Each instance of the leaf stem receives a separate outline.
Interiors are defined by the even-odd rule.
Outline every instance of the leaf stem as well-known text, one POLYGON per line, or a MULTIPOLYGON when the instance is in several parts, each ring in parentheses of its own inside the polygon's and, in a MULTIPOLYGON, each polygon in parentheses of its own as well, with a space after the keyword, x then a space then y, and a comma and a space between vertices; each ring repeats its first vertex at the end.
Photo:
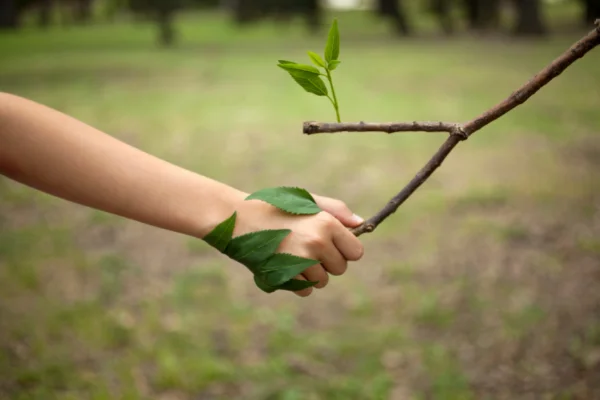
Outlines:
POLYGON ((341 120, 339 110, 339 106, 334 86, 332 81, 332 77, 330 72, 328 68, 327 71, 327 76, 331 89, 333 97, 333 101, 332 102, 336 112, 337 120, 338 123, 341 123, 341 120))
POLYGON ((330 101, 334 107, 335 110, 336 106, 335 102, 332 98, 331 96, 327 96, 327 97, 330 101))

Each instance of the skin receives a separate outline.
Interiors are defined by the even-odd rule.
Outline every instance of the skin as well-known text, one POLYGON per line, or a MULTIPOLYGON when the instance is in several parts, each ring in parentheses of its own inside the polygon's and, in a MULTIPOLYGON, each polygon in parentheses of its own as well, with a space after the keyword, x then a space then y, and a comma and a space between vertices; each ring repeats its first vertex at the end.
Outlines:
MULTIPOLYGON (((335 199, 314 195, 315 200, 324 212, 308 216, 291 216, 268 204, 257 200, 243 201, 248 194, 222 183, 172 164, 142 151, 67 115, 27 99, 0 92, 0 174, 33 188, 66 200, 160 228, 201 239, 236 210, 238 214, 234 236, 265 229, 289 229, 293 232, 282 242, 278 251, 320 260, 321 264, 310 267, 298 279, 307 279, 320 282, 315 288, 321 289, 328 284, 330 275, 342 275, 346 270, 349 261, 358 261, 364 254, 362 243, 346 228, 358 226, 363 220, 354 215, 344 203, 335 199)), ((313 287, 296 293, 303 297, 311 295, 313 287)))

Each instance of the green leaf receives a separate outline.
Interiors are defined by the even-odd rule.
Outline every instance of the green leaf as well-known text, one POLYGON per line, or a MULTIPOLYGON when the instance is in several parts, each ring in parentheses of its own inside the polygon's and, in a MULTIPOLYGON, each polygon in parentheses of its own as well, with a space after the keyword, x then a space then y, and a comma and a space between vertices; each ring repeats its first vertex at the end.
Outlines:
POLYGON ((279 67, 289 72, 300 71, 308 72, 310 73, 318 76, 320 73, 318 69, 312 66, 308 65, 293 63, 289 62, 289 63, 278 64, 279 67))
POLYGON ((235 225, 236 220, 237 212, 234 212, 229 218, 222 222, 218 225, 207 235, 202 239, 207 243, 215 248, 221 252, 224 252, 227 246, 231 241, 235 225))
MULTIPOLYGON (((295 279, 291 279, 285 282, 280 285, 274 285, 268 281, 267 275, 259 273, 254 275, 254 281, 258 288, 267 293, 271 293, 277 290, 295 291, 299 291, 316 285, 319 281, 310 281, 295 279)), ((275 256, 280 253, 273 255, 275 256)))
POLYGON ((282 290, 293 291, 299 291, 313 286, 317 284, 319 282, 315 281, 309 281, 293 279, 287 282, 286 282, 278 287, 278 289, 282 290))
POLYGON ((328 69, 331 71, 335 70, 339 65, 342 62, 338 60, 333 60, 329 62, 328 69))
POLYGON ((271 257, 257 269, 262 278, 268 285, 276 287, 288 281, 302 273, 308 268, 319 263, 319 260, 310 259, 284 253, 276 253, 271 257))
POLYGON ((323 80, 319 76, 315 76, 303 77, 293 73, 291 73, 292 78, 302 87, 308 92, 314 94, 318 96, 328 96, 328 91, 323 80))
POLYGON ((257 287, 261 290, 267 293, 271 293, 276 291, 278 288, 273 287, 269 285, 264 281, 262 277, 258 275, 254 275, 254 280, 257 287))
POLYGON ((298 291, 314 286, 319 282, 294 279, 288 281, 278 287, 274 287, 270 285, 259 275, 255 275, 254 280, 257 287, 261 290, 267 293, 272 293, 278 290, 294 291, 298 291))
POLYGON ((310 193, 304 189, 293 187, 274 187, 260 190, 249 195, 245 200, 250 200, 255 199, 264 201, 286 212, 293 214, 301 214, 305 215, 310 214, 316 214, 322 211, 317 205, 314 199, 310 193))
POLYGON ((337 19, 334 19, 331 27, 329 33, 327 42, 324 53, 326 61, 330 62, 338 59, 340 50, 340 39, 338 27, 337 19))
POLYGON ((251 233, 233 238, 228 245, 225 253, 231 258, 241 263, 254 272, 256 268, 274 254, 280 244, 291 231, 288 229, 283 229, 279 230, 265 230, 251 233))
POLYGON ((279 60, 280 64, 278 64, 279 67, 287 71, 296 82, 308 92, 320 96, 327 96, 328 92, 327 87, 319 75, 320 73, 314 66, 299 64, 289 61, 283 60, 279 60))
POLYGON ((325 61, 317 54, 311 51, 308 51, 308 54, 314 64, 321 67, 326 68, 327 68, 327 65, 325 61))

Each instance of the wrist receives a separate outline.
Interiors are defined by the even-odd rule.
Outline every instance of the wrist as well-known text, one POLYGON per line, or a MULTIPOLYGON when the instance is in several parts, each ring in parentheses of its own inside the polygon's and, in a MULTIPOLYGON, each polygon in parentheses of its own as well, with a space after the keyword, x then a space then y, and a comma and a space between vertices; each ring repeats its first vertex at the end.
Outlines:
POLYGON ((197 213, 198 219, 195 237, 201 239, 208 234, 219 224, 231 216, 235 212, 239 210, 240 206, 244 201, 248 194, 244 192, 223 184, 218 184, 219 186, 215 191, 213 195, 201 212, 197 213))

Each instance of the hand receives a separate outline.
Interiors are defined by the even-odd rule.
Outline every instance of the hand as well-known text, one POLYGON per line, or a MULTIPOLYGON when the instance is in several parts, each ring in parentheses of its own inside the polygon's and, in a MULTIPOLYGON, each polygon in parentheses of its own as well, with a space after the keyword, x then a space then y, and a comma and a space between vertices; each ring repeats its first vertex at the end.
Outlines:
MULTIPOLYGON (((320 196, 312 195, 323 212, 314 215, 302 216, 288 214, 271 205, 259 200, 242 201, 237 209, 238 213, 237 223, 234 232, 234 237, 256 231, 268 229, 288 229, 292 231, 281 244, 277 251, 288 253, 298 256, 320 260, 321 263, 310 267, 301 274, 296 279, 316 281, 320 282, 314 287, 319 289, 324 287, 329 283, 329 274, 337 276, 342 275, 347 269, 347 261, 358 261, 363 255, 364 249, 361 242, 347 229, 360 225, 363 221, 361 217, 355 216, 344 203, 338 200, 320 196)), ((312 294, 313 287, 295 293, 303 298, 312 294)))

